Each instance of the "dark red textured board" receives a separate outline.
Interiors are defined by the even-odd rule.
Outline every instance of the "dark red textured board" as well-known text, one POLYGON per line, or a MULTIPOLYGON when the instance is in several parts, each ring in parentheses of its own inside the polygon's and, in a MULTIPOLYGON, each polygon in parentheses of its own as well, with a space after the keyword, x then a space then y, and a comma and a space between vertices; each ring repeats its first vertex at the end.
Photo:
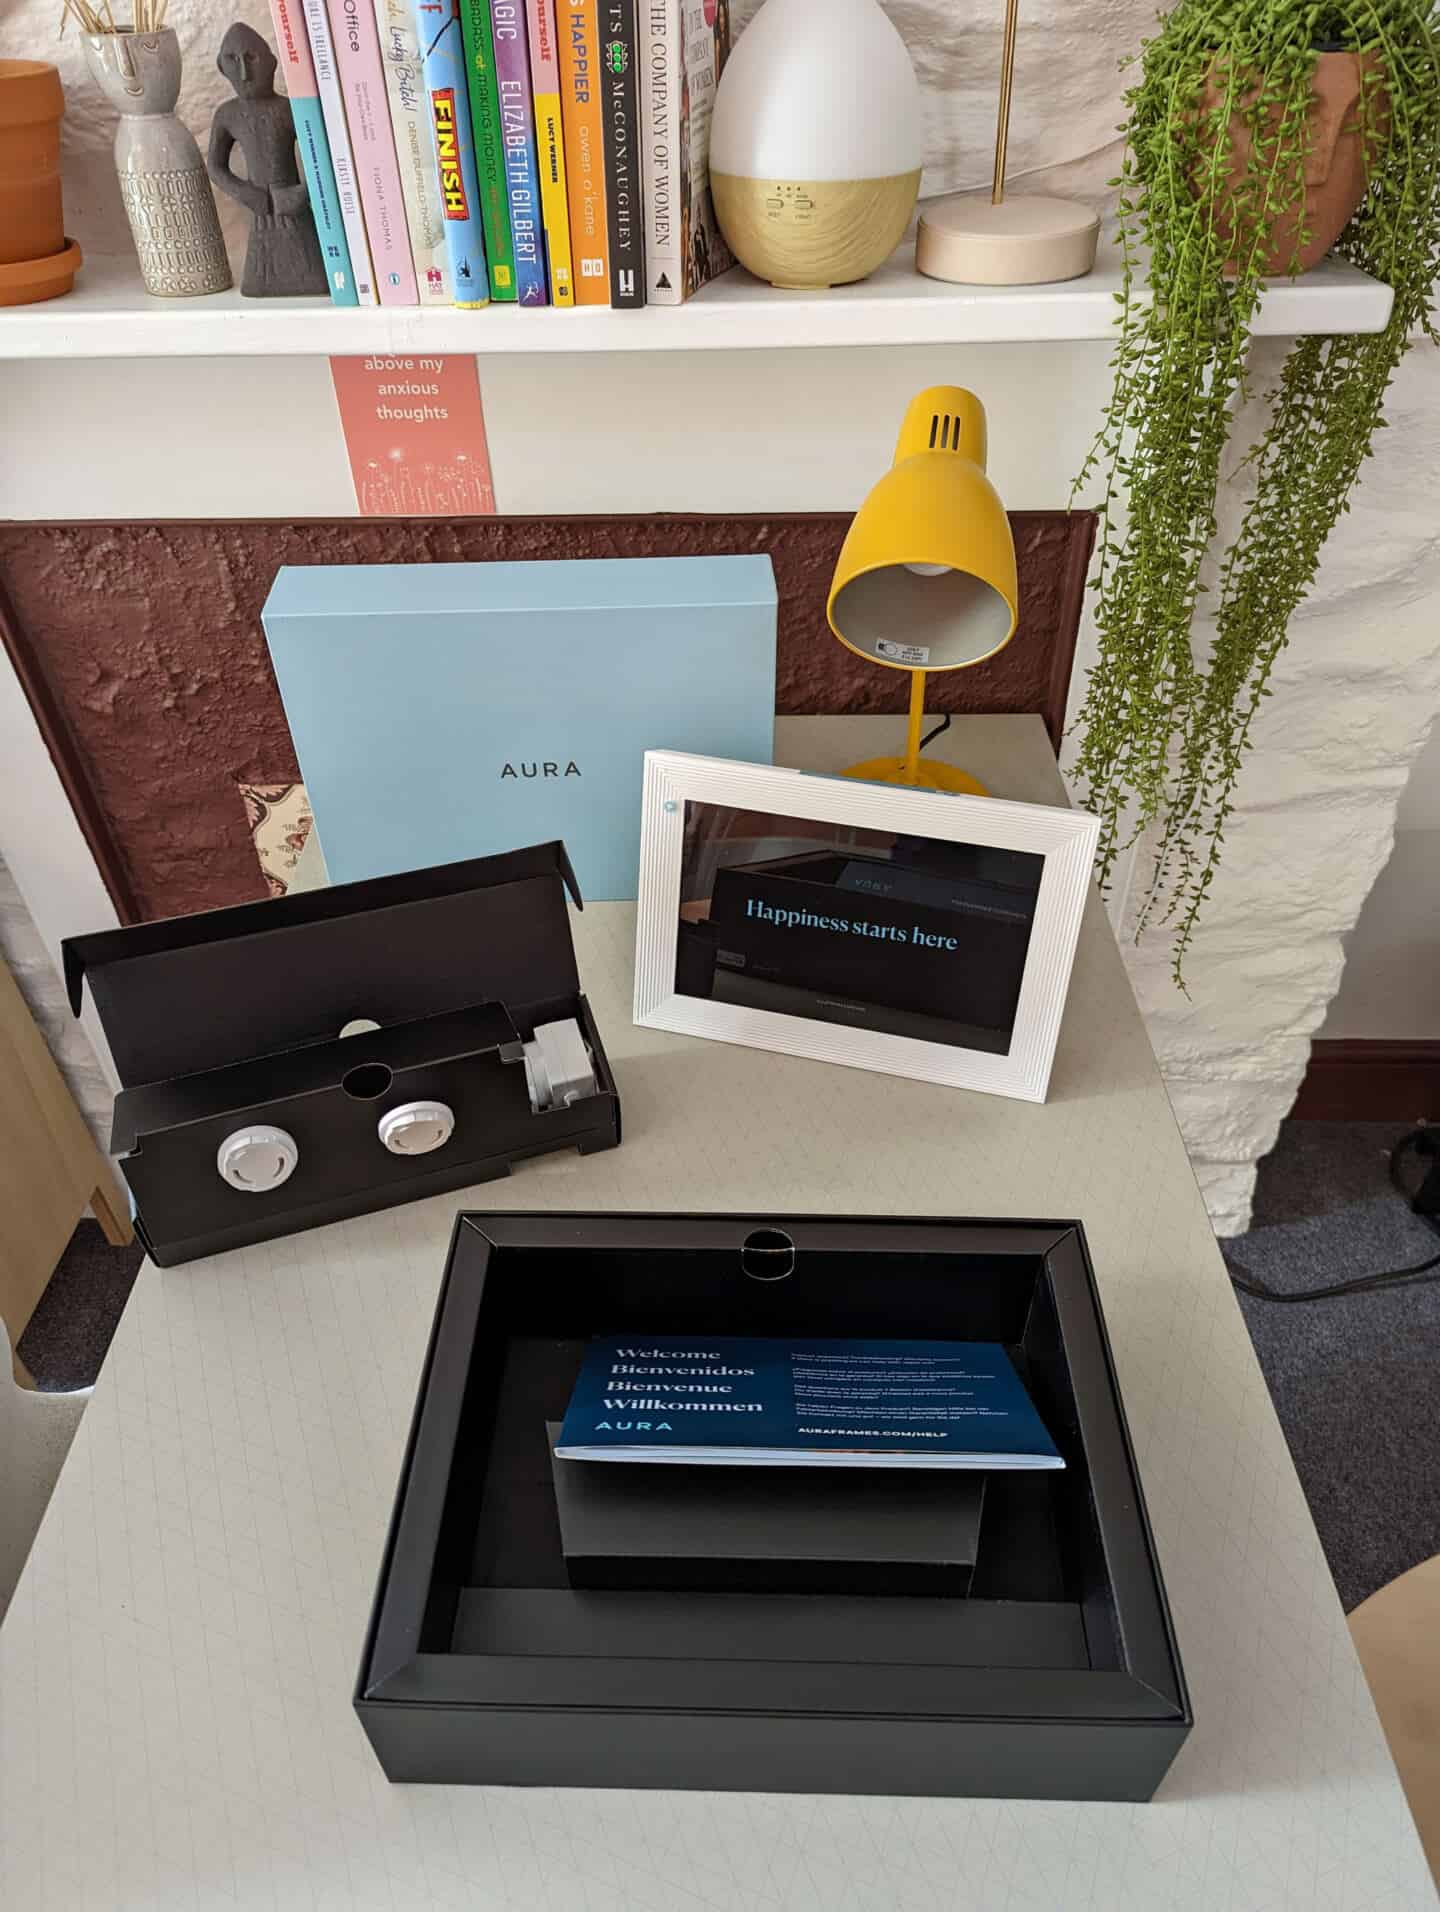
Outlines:
MULTIPOLYGON (((236 783, 291 778, 299 773, 258 614, 282 564, 437 562, 769 553, 779 591, 778 713, 901 712, 908 692, 904 674, 869 666, 834 640, 824 620, 828 584, 849 516, 776 514, 750 516, 416 519, 27 523, 0 523, 0 632, 123 922, 239 903, 266 894, 236 783)), ((974 668, 930 676, 926 707, 939 712, 1039 712, 1059 743, 1095 521, 1089 512, 1012 513, 1019 565, 1021 617, 1016 639, 998 656, 974 668)))

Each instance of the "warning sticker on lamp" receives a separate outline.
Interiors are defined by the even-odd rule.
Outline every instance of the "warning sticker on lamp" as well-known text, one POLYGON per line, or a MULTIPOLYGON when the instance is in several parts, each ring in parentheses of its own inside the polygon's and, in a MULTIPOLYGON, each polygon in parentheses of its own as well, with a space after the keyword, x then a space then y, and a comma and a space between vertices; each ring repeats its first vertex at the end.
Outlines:
POLYGON ((881 638, 875 641, 875 652, 878 657, 890 662, 914 668, 928 668, 931 652, 929 646, 901 644, 881 638))
POLYGON ((441 357, 331 357, 330 368, 361 516, 447 515, 458 516, 494 514, 496 507, 476 363, 473 356, 441 357))

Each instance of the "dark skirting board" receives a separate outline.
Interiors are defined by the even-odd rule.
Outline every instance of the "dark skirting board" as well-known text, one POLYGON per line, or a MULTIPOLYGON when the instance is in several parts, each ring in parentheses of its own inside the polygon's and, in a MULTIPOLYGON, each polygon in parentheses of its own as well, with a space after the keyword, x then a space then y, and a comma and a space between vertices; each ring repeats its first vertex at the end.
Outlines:
MULTIPOLYGON (((122 923, 251 901, 266 894, 236 783, 293 779, 299 771, 262 633, 260 609, 281 564, 439 562, 769 553, 780 594, 777 711, 782 714, 901 712, 908 693, 907 674, 866 665, 831 637, 823 615, 829 579, 850 518, 842 514, 749 516, 311 520, 292 524, 260 520, 0 524, 0 633, 122 923)), ((931 675, 926 706, 938 712, 1039 712, 1059 744, 1095 521, 1090 512, 1014 512, 1022 621, 1007 649, 974 668, 931 675)))
POLYGON ((1323 1121, 1387 1121, 1432 1122, 1440 1118, 1440 1040, 1353 1039, 1312 1040, 1309 1064, 1290 1115, 1292 1120, 1323 1121))

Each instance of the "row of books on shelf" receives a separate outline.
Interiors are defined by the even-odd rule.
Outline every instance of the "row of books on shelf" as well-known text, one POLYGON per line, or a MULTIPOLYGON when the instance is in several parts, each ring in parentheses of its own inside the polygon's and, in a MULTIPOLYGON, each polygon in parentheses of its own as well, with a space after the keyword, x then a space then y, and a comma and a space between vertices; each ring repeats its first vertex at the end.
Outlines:
POLYGON ((335 304, 483 306, 491 300, 533 306, 677 304, 734 262, 715 224, 708 180, 709 124, 716 86, 728 47, 728 0, 269 0, 312 207, 335 304))

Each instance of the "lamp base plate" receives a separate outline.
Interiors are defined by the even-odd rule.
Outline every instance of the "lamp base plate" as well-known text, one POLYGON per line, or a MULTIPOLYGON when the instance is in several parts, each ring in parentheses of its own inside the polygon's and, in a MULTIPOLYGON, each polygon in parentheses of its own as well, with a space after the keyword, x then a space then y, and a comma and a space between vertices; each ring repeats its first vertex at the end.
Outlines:
POLYGON ((853 766, 842 772, 847 778, 955 794, 986 796, 990 794, 986 787, 967 773, 937 760, 921 758, 914 779, 908 773, 907 759, 903 757, 880 757, 853 766))
POLYGON ((1048 196, 1014 196, 994 205, 988 195, 954 195, 928 205, 918 223, 916 269, 923 275, 957 284, 1012 285, 1062 282, 1088 274, 1094 266, 1101 221, 1087 206, 1048 196))

